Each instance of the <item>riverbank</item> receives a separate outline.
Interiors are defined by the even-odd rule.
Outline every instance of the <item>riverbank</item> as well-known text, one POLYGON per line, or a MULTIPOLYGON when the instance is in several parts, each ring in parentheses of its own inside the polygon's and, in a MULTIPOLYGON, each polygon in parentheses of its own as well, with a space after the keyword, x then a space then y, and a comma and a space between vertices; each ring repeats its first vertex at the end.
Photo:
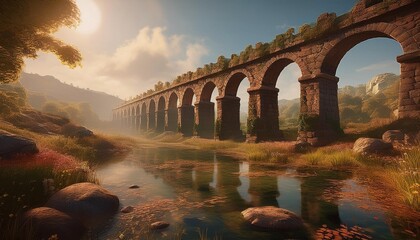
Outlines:
MULTIPOLYGON (((316 148, 305 146, 304 148, 296 147, 295 142, 283 142, 249 143, 241 143, 230 141, 224 141, 196 138, 182 138, 181 134, 165 133, 151 138, 149 145, 153 145, 165 147, 192 149, 197 149, 207 151, 214 151, 219 154, 233 157, 236 159, 266 166, 269 172, 270 167, 277 167, 301 169, 345 171, 350 171, 357 174, 364 173, 379 190, 374 192, 386 192, 393 197, 388 197, 384 204, 389 206, 390 202, 398 206, 406 212, 410 214, 414 210, 415 215, 419 217, 420 205, 419 195, 420 189, 419 180, 420 149, 420 145, 412 145, 394 144, 393 150, 380 154, 360 154, 352 151, 353 143, 348 141, 335 143, 327 146, 316 148)), ((142 142, 148 141, 143 139, 142 142)))
POLYGON ((50 197, 59 190, 76 183, 87 182, 99 184, 92 166, 110 161, 114 158, 124 156, 137 144, 135 140, 121 136, 113 136, 100 133, 93 133, 89 130, 70 123, 57 117, 50 117, 55 121, 51 121, 40 113, 35 113, 46 120, 42 123, 43 128, 34 128, 42 125, 36 121, 26 121, 24 126, 18 126, 24 123, 19 122, 15 125, 5 120, 0 120, 0 133, 5 133, 9 136, 15 136, 35 143, 38 152, 29 154, 19 153, 0 159, 0 230, 3 239, 19 239, 20 233, 20 219, 24 212, 33 208, 43 206, 50 197), (81 129, 85 132, 85 136, 70 136, 72 131, 76 132, 81 129), (39 131, 49 131, 44 133, 39 131))

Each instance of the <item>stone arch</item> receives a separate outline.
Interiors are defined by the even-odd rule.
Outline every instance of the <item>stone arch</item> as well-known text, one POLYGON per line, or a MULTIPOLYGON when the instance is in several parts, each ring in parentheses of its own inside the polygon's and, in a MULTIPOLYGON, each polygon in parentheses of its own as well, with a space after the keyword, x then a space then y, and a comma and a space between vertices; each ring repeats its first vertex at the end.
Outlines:
POLYGON ((148 130, 154 130, 156 126, 156 107, 155 100, 153 99, 151 99, 149 103, 148 120, 148 130))
POLYGON ((142 103, 141 112, 141 123, 140 127, 142 131, 146 131, 147 129, 147 119, 148 121, 147 114, 147 107, 145 102, 142 103))
POLYGON ((178 97, 176 93, 174 92, 173 91, 170 95, 168 103, 167 116, 168 114, 168 123, 167 130, 170 131, 177 131, 178 125, 178 97))
POLYGON ((261 85, 264 86, 271 87, 275 88, 277 80, 282 71, 289 65, 293 63, 295 63, 298 65, 301 72, 301 75, 303 75, 302 64, 301 60, 299 60, 296 58, 287 58, 283 57, 281 58, 273 59, 268 62, 265 66, 262 71, 264 74, 263 76, 261 85))
POLYGON ((189 106, 195 103, 192 102, 192 101, 195 94, 192 88, 187 88, 184 92, 182 100, 182 106, 189 106))
POLYGON ((159 133, 160 132, 164 131, 165 127, 165 100, 164 96, 161 96, 158 101, 157 118, 157 122, 156 129, 159 133))
POLYGON ((393 39, 398 42, 401 46, 404 53, 405 53, 414 45, 415 41, 411 36, 406 36, 409 34, 399 27, 395 25, 387 23, 375 23, 351 30, 353 31, 346 32, 345 36, 332 46, 324 50, 324 56, 321 60, 320 72, 335 76, 338 66, 340 62, 343 58, 345 54, 358 44, 367 40, 380 37, 393 39))
POLYGON ((180 131, 186 136, 192 136, 194 132, 195 120, 195 110, 193 105, 193 98, 195 94, 192 88, 186 88, 184 92, 180 109, 180 131))
POLYGON ((214 106, 215 106, 214 102, 211 102, 211 97, 213 92, 216 87, 215 83, 209 80, 204 86, 202 90, 201 89, 200 99, 196 107, 196 121, 198 125, 197 130, 197 135, 203 138, 214 138, 215 128, 214 130, 215 124, 215 113, 214 106))
POLYGON ((235 96, 237 95, 237 91, 239 87, 240 84, 244 78, 247 78, 251 86, 253 81, 252 75, 247 71, 243 70, 239 71, 235 71, 233 72, 228 76, 224 92, 224 96, 235 96))
POLYGON ((206 83, 201 91, 200 98, 200 102, 210 102, 211 98, 211 96, 213 92, 216 87, 216 84, 214 82, 210 81, 206 83))

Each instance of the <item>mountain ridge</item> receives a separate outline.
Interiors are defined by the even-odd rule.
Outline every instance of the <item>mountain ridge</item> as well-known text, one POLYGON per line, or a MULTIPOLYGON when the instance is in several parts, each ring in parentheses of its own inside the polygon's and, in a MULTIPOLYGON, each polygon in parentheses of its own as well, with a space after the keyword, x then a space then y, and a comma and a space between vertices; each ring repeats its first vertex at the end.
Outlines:
POLYGON ((23 72, 20 78, 20 82, 27 91, 28 93, 28 98, 31 105, 36 108, 40 108, 43 103, 50 101, 57 101, 75 103, 79 103, 84 102, 89 103, 92 109, 98 116, 102 120, 112 120, 112 108, 123 102, 123 100, 115 96, 113 96, 104 92, 88 89, 84 89, 76 87, 70 84, 65 83, 54 77, 49 75, 43 76, 37 74, 27 73, 23 72), (38 102, 34 101, 36 98, 38 102))

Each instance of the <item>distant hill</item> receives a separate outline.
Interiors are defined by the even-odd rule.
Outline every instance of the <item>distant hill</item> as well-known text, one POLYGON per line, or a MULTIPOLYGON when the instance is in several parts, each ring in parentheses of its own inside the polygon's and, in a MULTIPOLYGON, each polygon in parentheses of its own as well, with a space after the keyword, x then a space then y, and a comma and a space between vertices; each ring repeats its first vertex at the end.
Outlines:
POLYGON ((102 92, 79 88, 62 82, 52 76, 42 76, 35 74, 22 73, 20 80, 23 87, 27 90, 29 103, 36 109, 41 109, 44 104, 49 101, 53 101, 77 103, 88 103, 101 120, 112 120, 112 108, 113 108, 124 101, 117 97, 102 92))

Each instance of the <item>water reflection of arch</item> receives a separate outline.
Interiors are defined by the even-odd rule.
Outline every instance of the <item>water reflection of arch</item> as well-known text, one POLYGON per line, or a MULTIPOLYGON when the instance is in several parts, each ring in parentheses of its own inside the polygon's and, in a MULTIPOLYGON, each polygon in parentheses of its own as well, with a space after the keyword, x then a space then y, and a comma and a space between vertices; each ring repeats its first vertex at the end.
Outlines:
POLYGON ((319 171, 316 175, 302 178, 301 191, 301 204, 302 218, 313 226, 321 226, 322 224, 326 224, 330 227, 334 228, 339 226, 341 222, 337 204, 330 202, 328 202, 322 197, 326 190, 337 186, 337 181, 348 179, 351 175, 351 173, 345 172, 319 171))
MULTIPOLYGON (((250 178, 250 182, 249 193, 251 195, 252 205, 257 206, 278 206, 277 198, 279 197, 279 193, 277 183, 277 175, 261 175, 263 176, 254 177, 250 178)), ((262 169, 255 164, 251 164, 249 172, 259 172, 264 171, 267 169, 262 169)))

